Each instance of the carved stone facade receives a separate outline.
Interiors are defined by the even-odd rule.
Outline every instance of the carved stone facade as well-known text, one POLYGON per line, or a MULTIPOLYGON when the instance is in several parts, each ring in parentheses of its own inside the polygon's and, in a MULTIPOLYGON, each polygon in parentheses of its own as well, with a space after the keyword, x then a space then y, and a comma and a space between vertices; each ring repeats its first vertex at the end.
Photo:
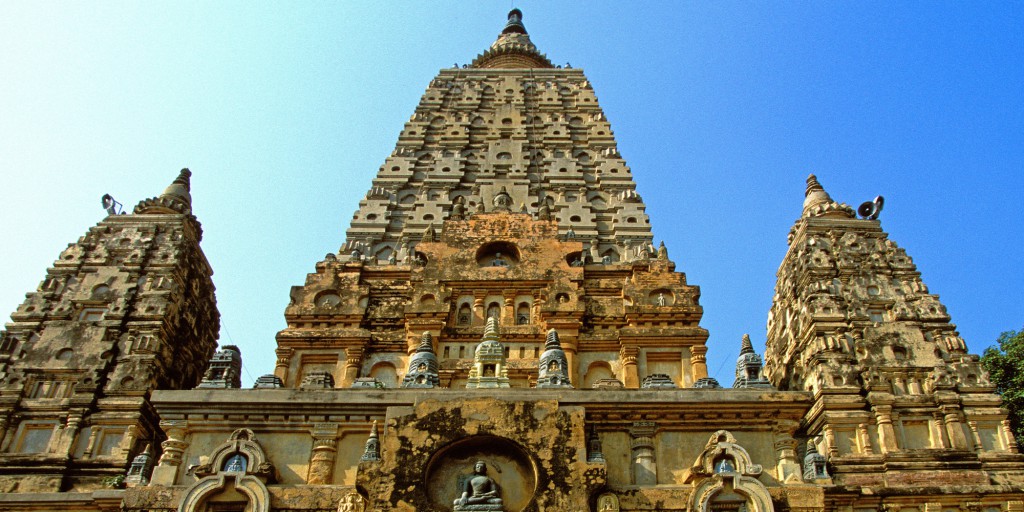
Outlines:
POLYGON ((676 270, 663 243, 656 249, 641 199, 583 71, 555 66, 533 46, 516 9, 496 42, 467 67, 442 71, 432 82, 357 212, 338 255, 328 254, 292 293, 277 344, 275 374, 261 377, 253 389, 236 389, 240 354, 227 347, 213 359, 204 385, 196 387, 213 352, 217 322, 208 270, 198 246, 198 225, 186 211, 187 173, 162 197, 143 203, 134 215, 109 217, 71 250, 43 285, 14 316, 3 336, 3 475, 12 475, 11 494, 0 496, 0 509, 28 509, 45 499, 67 510, 390 512, 476 510, 519 512, 748 511, 1024 511, 1024 465, 993 389, 907 255, 888 240, 877 220, 857 220, 848 206, 833 202, 813 176, 780 273, 763 361, 745 337, 733 388, 723 388, 707 374, 700 290, 676 270), (122 312, 116 330, 86 344, 93 373, 68 365, 63 348, 93 335, 84 310, 97 304, 122 312), (26 397, 27 383, 31 375, 77 378, 72 397, 26 397), (122 425, 126 433, 114 457, 99 458, 85 425, 122 425), (128 490, 107 490, 81 476, 87 469, 103 475, 132 474, 128 490), (52 435, 45 452, 27 457, 16 449, 42 434, 24 434, 26 421, 52 435), (156 276, 166 277, 168 294, 121 300, 156 276), (75 413, 79 390, 90 390, 88 413, 75 413), (91 298, 100 282, 114 291, 106 302, 91 298), (131 463, 148 442, 156 467, 144 456, 131 463), (89 267, 101 254, 108 266, 89 267))
POLYGON ((165 438, 147 396, 154 389, 188 389, 196 386, 214 350, 219 326, 210 267, 198 244, 203 233, 191 210, 188 169, 183 170, 162 195, 140 202, 132 214, 108 216, 65 250, 48 270, 38 289, 28 294, 0 336, 0 492, 51 492, 102 488, 106 482, 117 481, 149 442, 156 445, 165 438))

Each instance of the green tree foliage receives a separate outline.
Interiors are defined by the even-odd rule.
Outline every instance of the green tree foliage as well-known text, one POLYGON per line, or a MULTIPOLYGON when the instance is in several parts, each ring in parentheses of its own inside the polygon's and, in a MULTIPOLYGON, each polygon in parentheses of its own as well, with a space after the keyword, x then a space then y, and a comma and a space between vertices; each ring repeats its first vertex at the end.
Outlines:
POLYGON ((1017 331, 1003 332, 997 340, 997 346, 991 346, 984 351, 981 361, 986 370, 990 373, 992 382, 996 385, 997 391, 1002 397, 1005 406, 1008 410, 1010 423, 1019 445, 1024 441, 1024 329, 1017 331))

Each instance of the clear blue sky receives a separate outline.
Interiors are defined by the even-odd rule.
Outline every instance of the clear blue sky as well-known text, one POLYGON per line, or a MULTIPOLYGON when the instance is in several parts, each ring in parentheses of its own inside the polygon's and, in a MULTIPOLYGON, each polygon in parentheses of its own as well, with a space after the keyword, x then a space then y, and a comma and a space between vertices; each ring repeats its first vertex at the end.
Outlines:
MULTIPOLYGON (((1024 168, 1024 2, 580 2, 516 1, 533 40, 552 60, 586 70, 647 205, 654 231, 692 284, 701 285, 711 371, 728 387, 743 332, 763 350, 767 313, 790 226, 799 215, 806 175, 813 171, 835 199, 855 205, 882 193, 887 199, 881 225, 915 260, 932 291, 939 294, 974 353, 991 344, 1001 331, 1024 327, 1022 256, 1024 168)), ((242 346, 246 383, 273 370, 275 341, 291 286, 301 284, 324 254, 338 250, 352 214, 425 89, 440 68, 470 61, 496 38, 510 5, 506 0, 453 2, 1 2, 0 13, 0 188, 5 202, 0 223, 0 311, 5 316, 36 286, 60 251, 103 217, 99 197, 109 192, 129 208, 142 199, 159 194, 183 166, 192 168, 194 210, 204 226, 203 248, 212 264, 222 322, 221 342, 242 346)))

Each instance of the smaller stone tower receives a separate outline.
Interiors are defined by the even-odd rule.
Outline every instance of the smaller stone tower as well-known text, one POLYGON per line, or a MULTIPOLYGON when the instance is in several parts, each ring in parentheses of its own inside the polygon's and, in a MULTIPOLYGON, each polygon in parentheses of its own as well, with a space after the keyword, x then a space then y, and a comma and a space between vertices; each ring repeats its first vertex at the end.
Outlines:
POLYGON ((557 331, 551 328, 547 334, 545 349, 539 360, 539 375, 537 383, 537 388, 572 388, 568 372, 568 365, 566 353, 562 350, 557 331))
POLYGON ((500 341, 497 324, 498 319, 490 316, 487 320, 481 343, 476 347, 473 365, 468 377, 467 388, 509 388, 510 384, 504 351, 504 347, 500 341))
POLYGON ((410 359, 408 370, 402 381, 401 388, 434 388, 440 386, 438 370, 438 360, 433 348, 433 338, 429 332, 424 332, 419 346, 410 359))
POLYGON ((748 333, 742 336, 742 342, 740 354, 737 361, 736 368, 734 388, 750 388, 771 389, 771 384, 763 374, 763 366, 761 357, 754 350, 748 333))

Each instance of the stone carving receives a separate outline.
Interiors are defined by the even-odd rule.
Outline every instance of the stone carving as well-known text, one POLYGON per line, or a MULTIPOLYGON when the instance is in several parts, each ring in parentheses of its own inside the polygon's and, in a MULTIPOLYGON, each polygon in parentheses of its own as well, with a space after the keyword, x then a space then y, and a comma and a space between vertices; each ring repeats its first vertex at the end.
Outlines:
POLYGON ((510 212, 513 204, 512 198, 507 191, 506 187, 502 186, 499 191, 492 200, 493 211, 498 212, 510 212))
POLYGON ((365 512, 366 502, 362 496, 356 492, 352 492, 341 498, 336 512, 365 512))
POLYGON ((327 371, 310 371, 304 375, 301 383, 300 388, 305 389, 333 389, 335 384, 333 375, 327 371))
POLYGON ((503 511, 499 488, 495 481, 486 474, 487 467, 484 461, 477 461, 474 465, 473 474, 466 478, 460 487, 461 495, 453 501, 454 511, 503 511))
POLYGON ((714 378, 710 377, 704 377, 695 381, 693 387, 696 388, 711 389, 715 389, 722 388, 718 381, 714 378))
POLYGON ((283 383, 279 376, 272 374, 265 374, 256 379, 253 387, 256 389, 271 388, 279 388, 283 387, 283 383))
POLYGON ((150 474, 153 468, 153 460, 149 444, 147 444, 143 451, 136 456, 132 461, 125 478, 125 486, 130 487, 145 485, 149 482, 150 474))
POLYGON ((643 389, 677 389, 678 387, 669 375, 665 374, 652 374, 644 377, 641 387, 643 389))
POLYGON ((600 438, 597 433, 596 426, 592 425, 590 431, 588 438, 587 462, 594 463, 604 463, 606 460, 603 454, 600 438))
POLYGON ((597 512, 619 512, 620 510, 618 498, 615 494, 607 493, 600 495, 597 501, 597 512))

